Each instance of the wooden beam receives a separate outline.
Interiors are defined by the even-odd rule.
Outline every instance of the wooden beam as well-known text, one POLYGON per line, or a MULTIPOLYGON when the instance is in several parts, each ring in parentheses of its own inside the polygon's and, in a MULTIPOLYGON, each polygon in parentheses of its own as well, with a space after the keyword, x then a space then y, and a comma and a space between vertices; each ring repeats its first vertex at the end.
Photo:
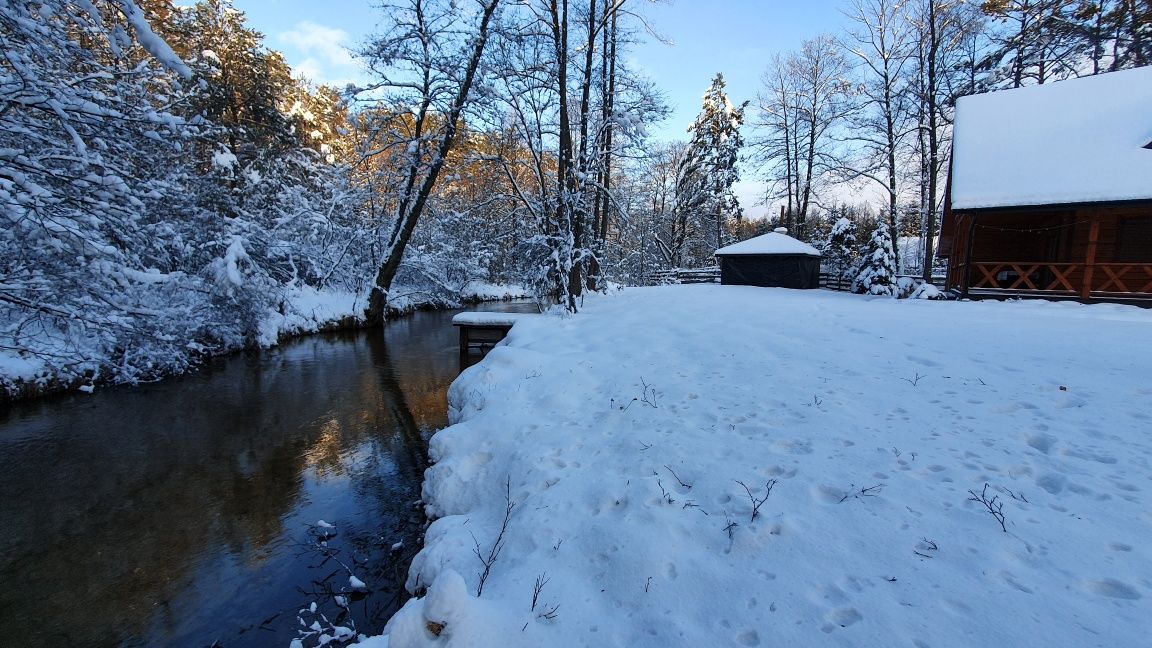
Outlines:
POLYGON ((1085 300, 1090 299, 1094 268, 1096 261, 1097 247, 1099 236, 1100 222, 1098 217, 1094 212, 1089 215, 1090 221, 1090 227, 1086 255, 1086 263, 1080 297, 1085 300))

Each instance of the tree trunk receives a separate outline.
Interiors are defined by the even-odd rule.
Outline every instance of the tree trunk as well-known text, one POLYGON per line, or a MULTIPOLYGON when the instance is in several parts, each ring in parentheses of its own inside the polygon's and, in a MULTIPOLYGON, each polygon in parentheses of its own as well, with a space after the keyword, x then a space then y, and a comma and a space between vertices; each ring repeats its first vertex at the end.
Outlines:
POLYGON ((365 315, 370 323, 383 323, 390 288, 400 265, 406 247, 430 196, 456 139, 459 123, 486 46, 491 20, 500 0, 486 0, 465 73, 448 113, 435 155, 415 195, 406 195, 398 207, 397 220, 385 258, 378 272, 365 315))

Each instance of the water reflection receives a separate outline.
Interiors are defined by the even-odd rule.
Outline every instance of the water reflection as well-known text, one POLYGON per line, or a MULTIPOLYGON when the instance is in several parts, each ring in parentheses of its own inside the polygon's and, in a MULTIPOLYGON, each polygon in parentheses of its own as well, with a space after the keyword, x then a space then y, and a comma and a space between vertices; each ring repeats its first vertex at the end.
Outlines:
MULTIPOLYGON (((160 645, 207 646, 288 645, 297 630, 296 611, 321 594, 347 587, 347 572, 310 545, 309 525, 323 518, 340 528, 330 548, 371 587, 371 595, 351 604, 347 613, 359 631, 377 632, 401 600, 405 555, 417 549, 422 522, 411 504, 418 498, 429 434, 445 424, 445 390, 458 371, 457 337, 448 312, 418 314, 393 323, 381 332, 310 337, 272 351, 225 358, 197 374, 135 389, 105 389, 92 396, 66 396, 0 409, 0 632, 3 641, 25 645, 114 646, 160 645), (390 551, 399 540, 406 550, 390 551)), ((342 613, 329 599, 320 598, 330 617, 342 613)))

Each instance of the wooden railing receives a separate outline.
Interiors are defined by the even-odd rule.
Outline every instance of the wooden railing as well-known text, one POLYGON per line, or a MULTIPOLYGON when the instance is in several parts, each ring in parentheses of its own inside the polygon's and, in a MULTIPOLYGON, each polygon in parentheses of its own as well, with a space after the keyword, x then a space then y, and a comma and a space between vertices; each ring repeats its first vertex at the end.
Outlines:
POLYGON ((981 262, 971 264, 970 269, 960 265, 961 273, 968 272, 969 289, 1038 292, 1079 295, 1086 298, 1095 293, 1152 295, 1152 264, 1087 263, 981 262))

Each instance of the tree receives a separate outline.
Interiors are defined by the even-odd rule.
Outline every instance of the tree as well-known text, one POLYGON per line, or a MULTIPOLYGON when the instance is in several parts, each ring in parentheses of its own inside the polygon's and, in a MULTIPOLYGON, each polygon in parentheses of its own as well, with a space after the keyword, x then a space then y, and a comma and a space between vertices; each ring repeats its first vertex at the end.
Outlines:
POLYGON ((700 219, 699 231, 714 230, 714 240, 693 240, 693 260, 695 264, 708 264, 712 252, 725 244, 726 223, 730 217, 739 222, 743 215, 739 202, 731 189, 740 176, 736 167, 743 141, 740 131, 747 102, 735 107, 726 95, 723 75, 718 73, 705 94, 701 111, 689 130, 692 135, 685 157, 681 161, 676 187, 676 209, 681 220, 700 219))
POLYGON ((491 62, 498 101, 489 118, 500 128, 514 128, 518 146, 529 153, 524 159, 497 161, 504 166, 510 194, 516 197, 520 210, 536 225, 537 233, 525 246, 524 257, 533 261, 530 281, 541 298, 575 312, 585 290, 597 285, 604 269, 598 257, 622 202, 611 188, 617 182, 610 161, 642 139, 641 123, 660 110, 649 88, 637 82, 620 60, 618 47, 624 42, 620 18, 626 3, 622 0, 609 0, 606 9, 601 0, 529 0, 509 11, 491 62), (604 30, 617 32, 605 41, 604 30), (611 109, 601 104, 607 93, 611 109))
POLYGON ((769 181, 777 186, 777 195, 786 198, 786 224, 800 239, 808 236, 807 219, 816 194, 816 185, 826 178, 831 171, 842 168, 841 151, 833 136, 834 130, 851 110, 848 68, 840 47, 831 36, 822 35, 804 42, 800 50, 782 58, 777 57, 763 78, 765 88, 759 97, 761 119, 759 124, 766 134, 758 144, 759 157, 766 162, 769 181))
POLYGON ((976 51, 981 47, 974 42, 982 24, 971 8, 957 0, 913 0, 909 7, 910 19, 916 35, 916 72, 914 90, 916 110, 920 216, 924 249, 922 271, 925 280, 930 281, 932 273, 934 238, 937 225, 945 157, 941 152, 946 150, 950 131, 951 115, 956 97, 975 91, 976 51))
MULTIPOLYGON (((856 97, 858 107, 851 117, 851 137, 857 149, 855 163, 849 171, 849 177, 866 177, 882 187, 888 203, 882 213, 887 219, 892 237, 899 236, 898 205, 904 189, 903 182, 908 170, 903 161, 908 157, 907 138, 917 131, 914 115, 915 102, 912 93, 914 78, 914 43, 912 27, 906 18, 904 0, 853 0, 849 16, 854 26, 844 44, 851 57, 856 61, 861 79, 856 97)), ((899 268, 900 259, 897 251, 896 264, 899 268)))
POLYGON ((854 291, 863 294, 897 296, 895 259, 893 252, 893 243, 887 223, 881 223, 874 230, 869 241, 866 254, 854 283, 854 291))
MULTIPOLYGON (((475 14, 469 15, 453 2, 437 0, 407 0, 399 3, 386 3, 382 8, 392 22, 390 31, 374 39, 361 53, 378 80, 369 91, 384 91, 388 96, 383 102, 395 108, 390 116, 412 124, 407 136, 390 138, 375 149, 366 151, 364 157, 371 157, 397 148, 402 149, 402 164, 395 177, 392 220, 389 225, 383 257, 365 315, 372 321, 382 321, 391 287, 410 239, 425 209, 456 140, 461 120, 481 66, 499 0, 475 0, 475 14)), ((403 133, 405 129, 387 129, 394 134, 403 133)))
POLYGON ((844 277, 854 265, 858 255, 857 226, 854 221, 842 216, 836 220, 831 229, 825 247, 825 258, 827 262, 835 271, 837 277, 844 277))
POLYGON ((135 382, 186 369, 203 355, 275 340, 277 329, 265 325, 285 304, 285 293, 300 285, 321 286, 364 274, 354 222, 359 195, 344 167, 326 161, 323 149, 303 145, 306 116, 281 113, 302 90, 294 81, 271 86, 281 62, 262 48, 258 35, 245 29, 242 15, 215 1, 213 12, 198 6, 175 10, 166 0, 150 0, 141 6, 127 0, 99 0, 88 3, 48 0, 33 5, 0 0, 0 28, 7 42, 0 70, 0 231, 0 350, 38 358, 57 378, 135 382), (222 61, 253 65, 224 85, 220 79, 222 61), (199 18, 227 18, 228 29, 196 31, 199 18), (264 78, 259 93, 242 91, 244 74, 264 78))
POLYGON ((1003 25, 1003 29, 990 32, 992 48, 980 66, 991 74, 995 84, 1016 88, 1031 82, 1038 84, 1075 75, 1077 63, 1075 53, 1077 36, 1072 15, 1074 0, 987 0, 980 5, 984 13, 1003 25))

